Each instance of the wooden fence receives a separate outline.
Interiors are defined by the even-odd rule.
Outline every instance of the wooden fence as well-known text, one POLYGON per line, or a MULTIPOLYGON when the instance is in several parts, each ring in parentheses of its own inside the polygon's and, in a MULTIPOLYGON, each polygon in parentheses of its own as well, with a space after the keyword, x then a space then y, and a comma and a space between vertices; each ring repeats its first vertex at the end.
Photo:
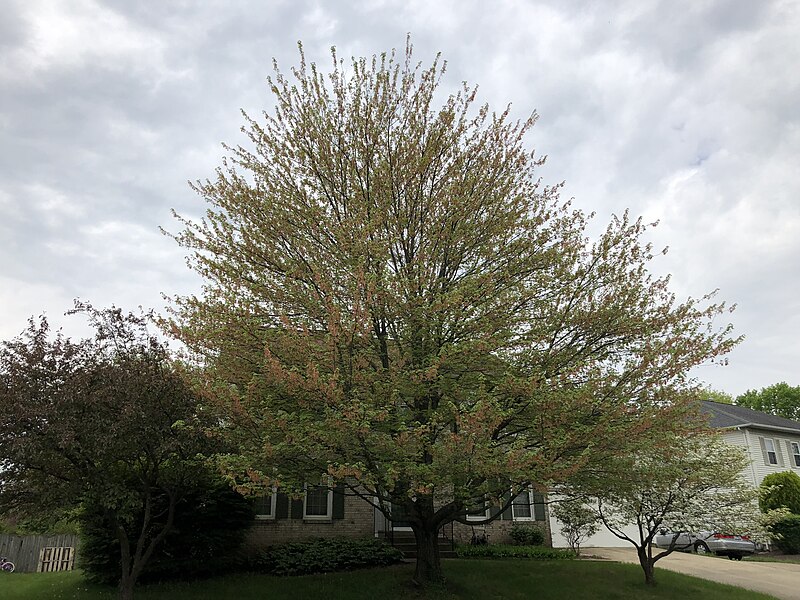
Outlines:
POLYGON ((73 534, 15 536, 17 535, 0 534, 0 555, 15 563, 17 572, 44 572, 70 570, 74 568, 79 539, 73 534))

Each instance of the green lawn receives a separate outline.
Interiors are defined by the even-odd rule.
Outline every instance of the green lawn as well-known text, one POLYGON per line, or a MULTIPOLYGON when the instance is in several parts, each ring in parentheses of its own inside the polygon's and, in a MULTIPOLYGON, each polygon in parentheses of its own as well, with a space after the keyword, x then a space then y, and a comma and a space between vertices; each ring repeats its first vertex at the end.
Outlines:
MULTIPOLYGON (((263 575, 238 575, 191 583, 143 586, 137 592, 137 600, 215 600, 232 597, 237 600, 292 599, 309 597, 338 598, 373 598, 384 600, 408 598, 451 599, 458 598, 482 600, 488 598, 555 600, 591 599, 606 600, 635 598, 641 600, 700 598, 704 600, 765 600, 772 597, 656 569, 658 586, 652 590, 645 587, 639 566, 596 561, 450 560, 444 563, 448 584, 447 589, 423 594, 410 585, 413 565, 407 565, 346 573, 282 578, 263 575)), ((13 574, 0 577, 0 597, 4 600, 113 599, 115 590, 85 584, 77 572, 46 574, 13 574)))
POLYGON ((800 564, 800 555, 797 554, 793 555, 779 555, 757 554, 750 556, 744 557, 743 561, 758 562, 766 562, 791 563, 800 564))

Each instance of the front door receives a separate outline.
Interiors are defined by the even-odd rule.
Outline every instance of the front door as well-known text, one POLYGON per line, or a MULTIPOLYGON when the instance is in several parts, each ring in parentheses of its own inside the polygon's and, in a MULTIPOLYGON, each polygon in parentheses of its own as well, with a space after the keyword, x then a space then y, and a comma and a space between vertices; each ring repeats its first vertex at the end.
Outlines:
POLYGON ((407 513, 405 507, 403 506, 392 502, 391 507, 392 516, 391 525, 392 529, 396 531, 411 531, 411 523, 403 519, 405 518, 407 513))

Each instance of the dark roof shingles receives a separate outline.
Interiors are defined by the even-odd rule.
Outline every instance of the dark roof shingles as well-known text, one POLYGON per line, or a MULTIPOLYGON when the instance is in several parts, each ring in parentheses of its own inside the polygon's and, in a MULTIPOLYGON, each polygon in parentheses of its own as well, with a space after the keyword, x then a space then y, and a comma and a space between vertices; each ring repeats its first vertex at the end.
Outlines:
POLYGON ((701 404, 701 410, 711 416, 710 421, 711 426, 717 428, 735 427, 749 424, 755 427, 778 428, 795 430, 800 434, 800 422, 762 412, 757 411, 741 406, 703 400, 701 404))

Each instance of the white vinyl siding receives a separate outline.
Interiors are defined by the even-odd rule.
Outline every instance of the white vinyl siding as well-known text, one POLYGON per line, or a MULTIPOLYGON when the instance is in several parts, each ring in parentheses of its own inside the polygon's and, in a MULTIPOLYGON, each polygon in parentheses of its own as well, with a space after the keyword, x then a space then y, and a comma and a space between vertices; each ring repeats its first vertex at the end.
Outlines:
POLYGON ((790 470, 800 474, 800 466, 796 465, 792 444, 800 444, 800 433, 796 434, 789 432, 749 429, 747 433, 749 438, 752 464, 750 468, 753 473, 753 484, 758 487, 766 475, 790 470), (769 455, 766 451, 769 446, 763 441, 767 439, 773 440, 777 464, 770 464, 769 455))
POLYGON ((724 440, 729 444, 742 447, 747 450, 750 464, 742 474, 754 487, 758 487, 767 474, 790 470, 800 474, 800 466, 797 466, 792 444, 800 445, 800 431, 798 433, 749 428, 729 429, 721 431, 724 440), (777 464, 770 464, 765 439, 773 440, 777 464))

